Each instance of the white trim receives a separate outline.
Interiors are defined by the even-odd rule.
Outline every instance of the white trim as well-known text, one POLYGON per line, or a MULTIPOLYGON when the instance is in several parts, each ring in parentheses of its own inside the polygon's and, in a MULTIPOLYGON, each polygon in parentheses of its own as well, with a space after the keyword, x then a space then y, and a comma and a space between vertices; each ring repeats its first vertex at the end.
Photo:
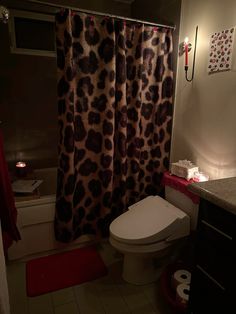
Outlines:
POLYGON ((9 28, 10 44, 10 49, 11 53, 18 54, 29 55, 33 55, 51 57, 56 57, 56 51, 43 50, 37 49, 30 49, 18 48, 16 43, 15 30, 15 17, 25 18, 27 19, 45 21, 54 23, 54 17, 50 15, 45 14, 28 12, 24 11, 16 10, 11 10, 11 12, 8 24, 9 28))
POLYGON ((56 57, 56 52, 43 50, 24 49, 22 48, 10 47, 11 54, 12 53, 16 54, 31 55, 43 56, 50 57, 56 57))
POLYGON ((196 267, 206 276, 214 283, 222 290, 224 291, 226 290, 224 286, 223 286, 215 279, 207 272, 199 265, 197 263, 196 267))
POLYGON ((10 17, 19 17, 26 18, 30 19, 37 20, 45 21, 54 22, 54 17, 52 15, 39 13, 26 11, 17 10, 11 9, 10 12, 10 17))
POLYGON ((201 220, 202 223, 208 227, 212 229, 226 238, 232 241, 233 239, 233 238, 224 232, 210 224, 204 220, 201 220))

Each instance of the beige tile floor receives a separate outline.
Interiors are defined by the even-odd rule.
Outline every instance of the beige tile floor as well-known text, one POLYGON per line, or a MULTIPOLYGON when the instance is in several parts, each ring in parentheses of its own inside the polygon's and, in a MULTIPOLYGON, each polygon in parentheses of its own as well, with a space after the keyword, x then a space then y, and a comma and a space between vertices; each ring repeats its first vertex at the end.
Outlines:
POLYGON ((27 297, 26 293, 25 272, 25 262, 12 263, 7 266, 7 270, 11 310, 11 314, 121 314, 125 313, 140 314, 170 314, 172 313, 162 296, 160 291, 159 282, 154 283, 143 286, 137 286, 126 283, 121 277, 122 261, 121 257, 106 241, 97 247, 103 259, 109 270, 108 275, 97 280, 46 294, 36 297, 27 297))

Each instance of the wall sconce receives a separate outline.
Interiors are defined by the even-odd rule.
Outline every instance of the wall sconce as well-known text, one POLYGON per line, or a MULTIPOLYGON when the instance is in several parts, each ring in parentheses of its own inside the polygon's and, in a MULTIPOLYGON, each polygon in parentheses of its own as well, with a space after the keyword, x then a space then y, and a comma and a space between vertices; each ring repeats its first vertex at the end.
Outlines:
POLYGON ((180 56, 184 54, 185 56, 185 67, 184 65, 185 73, 185 77, 188 82, 192 82, 193 78, 194 78, 195 66, 196 50, 197 40, 198 30, 198 26, 196 27, 195 40, 194 51, 192 69, 192 74, 190 80, 188 77, 188 70, 189 66, 188 55, 192 48, 192 44, 191 43, 190 44, 187 36, 184 41, 185 42, 180 43, 179 52, 179 54, 180 56))

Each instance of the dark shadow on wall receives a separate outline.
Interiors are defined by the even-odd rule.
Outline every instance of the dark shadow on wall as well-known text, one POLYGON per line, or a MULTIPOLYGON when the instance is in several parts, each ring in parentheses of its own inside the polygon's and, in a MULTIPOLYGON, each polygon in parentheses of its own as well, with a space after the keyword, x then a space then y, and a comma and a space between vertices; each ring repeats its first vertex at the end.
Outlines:
POLYGON ((15 54, 10 53, 8 26, 1 24, 0 29, 1 46, 0 53, 0 117, 3 122, 1 127, 3 132, 6 158, 11 167, 18 160, 26 161, 33 167, 49 167, 57 165, 57 113, 56 90, 56 58, 15 54))
MULTIPOLYGON (((10 53, 8 25, 0 23, 0 120, 3 121, 1 128, 3 132, 6 158, 11 169, 13 168, 16 161, 22 160, 28 162, 29 166, 36 168, 53 167, 57 165, 57 98, 56 57, 49 57, 15 54, 10 53)), ((65 0, 51 0, 47 1, 61 5, 68 5, 75 6, 79 8, 125 16, 130 16, 130 5, 106 0, 99 1, 93 0, 65 0)), ((5 5, 9 8, 11 13, 11 8, 25 10, 38 11, 44 13, 55 13, 58 9, 33 4, 28 1, 10 0, 0 0, 0 5, 5 5)))

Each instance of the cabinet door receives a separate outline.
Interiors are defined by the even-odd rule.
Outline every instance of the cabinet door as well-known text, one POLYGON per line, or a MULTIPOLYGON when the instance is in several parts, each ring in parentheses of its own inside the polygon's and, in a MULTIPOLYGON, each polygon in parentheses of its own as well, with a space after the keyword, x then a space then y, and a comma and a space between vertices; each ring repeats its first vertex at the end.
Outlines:
POLYGON ((235 283, 236 279, 236 216, 229 212, 205 200, 201 200, 199 211, 196 242, 195 249, 195 268, 192 274, 192 279, 191 283, 189 307, 189 313, 194 314, 221 314, 236 313, 235 306, 232 305, 236 295, 235 283), (230 308, 234 308, 233 312, 230 308))
POLYGON ((204 220, 201 220, 198 227, 198 232, 196 250, 196 263, 202 267, 223 286, 229 287, 232 281, 232 277, 235 267, 235 260, 233 256, 234 245, 233 244, 233 239, 225 234, 225 235, 213 226, 204 220))
POLYGON ((203 220, 215 227, 218 230, 232 238, 235 239, 236 235, 236 215, 233 214, 223 209, 218 206, 213 204, 208 201, 204 200, 201 200, 200 204, 198 225, 200 222, 200 220, 203 220))
POLYGON ((192 275, 191 288, 191 294, 188 313, 193 314, 219 314, 230 313, 231 304, 229 303, 229 299, 227 291, 223 287, 219 286, 209 274, 203 269, 197 265, 192 275))

